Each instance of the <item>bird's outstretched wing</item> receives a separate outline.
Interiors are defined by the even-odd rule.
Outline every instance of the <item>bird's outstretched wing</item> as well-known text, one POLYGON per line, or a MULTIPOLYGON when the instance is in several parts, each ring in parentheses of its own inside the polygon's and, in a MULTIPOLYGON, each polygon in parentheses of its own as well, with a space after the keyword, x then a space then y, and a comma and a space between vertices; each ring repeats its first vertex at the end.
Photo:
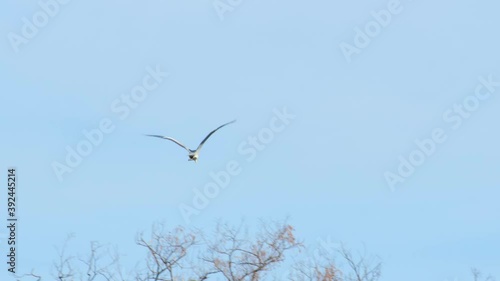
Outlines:
POLYGON ((232 123, 236 122, 236 120, 232 120, 234 121, 231 121, 220 126, 209 133, 202 141, 199 145, 197 149, 195 150, 198 151, 199 151, 210 136, 218 130, 223 127, 232 123))
POLYGON ((145 136, 156 137, 169 140, 177 144, 182 147, 189 152, 190 152, 189 148, 188 148, 184 145, 178 141, 172 138, 164 136, 158 135, 147 135, 145 136))

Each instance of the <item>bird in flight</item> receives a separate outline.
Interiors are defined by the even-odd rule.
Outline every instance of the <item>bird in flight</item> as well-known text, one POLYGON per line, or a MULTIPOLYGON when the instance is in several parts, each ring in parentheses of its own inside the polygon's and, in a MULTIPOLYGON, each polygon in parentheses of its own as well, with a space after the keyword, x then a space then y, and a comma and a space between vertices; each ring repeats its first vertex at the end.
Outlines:
POLYGON ((163 139, 169 140, 177 144, 183 148, 188 151, 188 157, 189 157, 188 161, 193 161, 196 163, 198 159, 199 155, 198 155, 200 150, 204 144, 212 134, 213 134, 218 130, 223 127, 232 123, 236 122, 236 120, 223 124, 212 131, 203 139, 199 145, 196 150, 192 150, 173 138, 165 136, 157 135, 146 135, 146 136, 162 138, 163 139))

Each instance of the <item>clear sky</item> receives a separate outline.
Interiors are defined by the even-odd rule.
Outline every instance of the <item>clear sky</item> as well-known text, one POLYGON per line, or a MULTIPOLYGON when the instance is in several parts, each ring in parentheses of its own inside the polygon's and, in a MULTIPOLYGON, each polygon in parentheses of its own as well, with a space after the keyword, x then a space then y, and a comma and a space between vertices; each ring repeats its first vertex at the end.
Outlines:
MULTIPOLYGON (((368 252, 379 255, 384 263, 382 280, 397 281, 470 280, 469 268, 473 266, 500 278, 500 192, 499 161, 500 73, 499 1, 325 1, 156 1, 39 1, 3 1, 0 5, 0 74, 1 88, 0 149, 1 215, 6 218, 7 167, 18 168, 18 270, 47 269, 56 255, 53 245, 61 245, 67 233, 76 233, 71 249, 84 254, 90 240, 113 244, 126 254, 125 264, 138 260, 144 254, 134 243, 135 234, 164 219, 168 225, 211 226, 218 217, 236 223, 242 218, 254 223, 258 218, 279 219, 289 216, 298 236, 309 242, 321 239, 344 242, 356 250, 365 244, 368 252), (173 136, 194 149, 209 130, 234 119, 238 121, 220 130, 204 145, 198 163, 188 162, 186 152, 170 142, 146 137, 142 134, 164 134, 173 136), (219 187, 201 210, 193 206, 193 199, 206 188, 219 187), (230 172, 228 185, 214 183, 211 173, 230 172), (88 154, 80 158, 68 155, 68 149, 88 154), (179 207, 192 212, 184 217, 179 207)), ((5 272, 6 228, 2 227, 0 278, 5 272)))

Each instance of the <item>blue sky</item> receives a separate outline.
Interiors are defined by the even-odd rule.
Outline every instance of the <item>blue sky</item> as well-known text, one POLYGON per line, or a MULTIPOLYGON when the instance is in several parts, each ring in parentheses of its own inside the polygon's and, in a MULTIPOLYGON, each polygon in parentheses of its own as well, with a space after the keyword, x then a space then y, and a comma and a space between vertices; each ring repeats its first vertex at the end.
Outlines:
MULTIPOLYGON (((499 86, 485 85, 484 80, 500 81, 499 3, 495 1, 325 1, 242 1, 220 16, 210 1, 72 1, 59 5, 36 32, 23 36, 24 18, 31 22, 45 12, 37 1, 10 1, 0 4, 1 33, 0 58, 3 109, 0 115, 2 170, 14 165, 18 170, 18 271, 39 268, 42 273, 56 256, 53 245, 60 245, 68 233, 75 233, 72 250, 83 253, 91 240, 114 244, 127 255, 125 262, 133 263, 142 252, 134 243, 135 234, 164 219, 171 226, 187 224, 179 210, 180 204, 191 204, 196 191, 213 181, 210 174, 225 170, 228 163, 238 163, 239 171, 199 214, 191 216, 190 226, 210 227, 218 217, 236 223, 243 217, 251 223, 260 218, 280 219, 289 216, 299 236, 307 241, 326 238, 360 248, 364 242, 369 252, 380 256, 384 263, 382 280, 470 280, 469 268, 473 266, 500 278, 500 231, 498 122, 500 115, 499 86), (54 171, 54 161, 66 165, 67 145, 73 149, 86 139, 83 131, 97 130, 102 122, 112 127, 71 172, 63 173, 61 181, 54 171), (205 145, 197 164, 187 161, 186 152, 169 142, 143 137, 143 134, 168 134, 194 148, 211 129, 234 118, 239 121, 218 131, 205 145), (238 147, 250 149, 249 138, 265 135, 271 131, 273 135, 251 160, 238 147), (414 142, 432 138, 435 129, 441 130, 447 139, 425 153, 414 142), (419 164, 408 178, 399 176, 400 157, 408 160, 412 154, 419 164), (294 117, 278 131, 270 129, 278 111, 285 110, 294 117), (122 101, 146 81, 150 87, 132 106, 122 101), (357 29, 366 31, 367 26, 376 26, 366 46, 356 46, 357 29), (391 189, 385 177, 388 171, 404 179, 391 189), (344 43, 358 49, 356 53, 346 57, 340 46, 344 43), (381 26, 372 14, 391 15, 381 26), (153 70, 166 75, 150 79, 153 70), (126 117, 116 106, 128 107, 126 117), (465 114, 456 111, 465 103, 465 114)), ((2 257, 6 245, 2 234, 2 257)))

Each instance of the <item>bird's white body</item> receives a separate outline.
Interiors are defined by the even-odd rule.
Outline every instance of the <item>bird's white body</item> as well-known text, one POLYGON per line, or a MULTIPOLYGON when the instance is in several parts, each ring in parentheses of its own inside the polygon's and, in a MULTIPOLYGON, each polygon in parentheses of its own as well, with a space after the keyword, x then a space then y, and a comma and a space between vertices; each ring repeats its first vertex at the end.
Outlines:
POLYGON ((198 157, 198 151, 190 151, 188 155, 189 158, 188 161, 195 161, 193 162, 197 163, 198 157))

